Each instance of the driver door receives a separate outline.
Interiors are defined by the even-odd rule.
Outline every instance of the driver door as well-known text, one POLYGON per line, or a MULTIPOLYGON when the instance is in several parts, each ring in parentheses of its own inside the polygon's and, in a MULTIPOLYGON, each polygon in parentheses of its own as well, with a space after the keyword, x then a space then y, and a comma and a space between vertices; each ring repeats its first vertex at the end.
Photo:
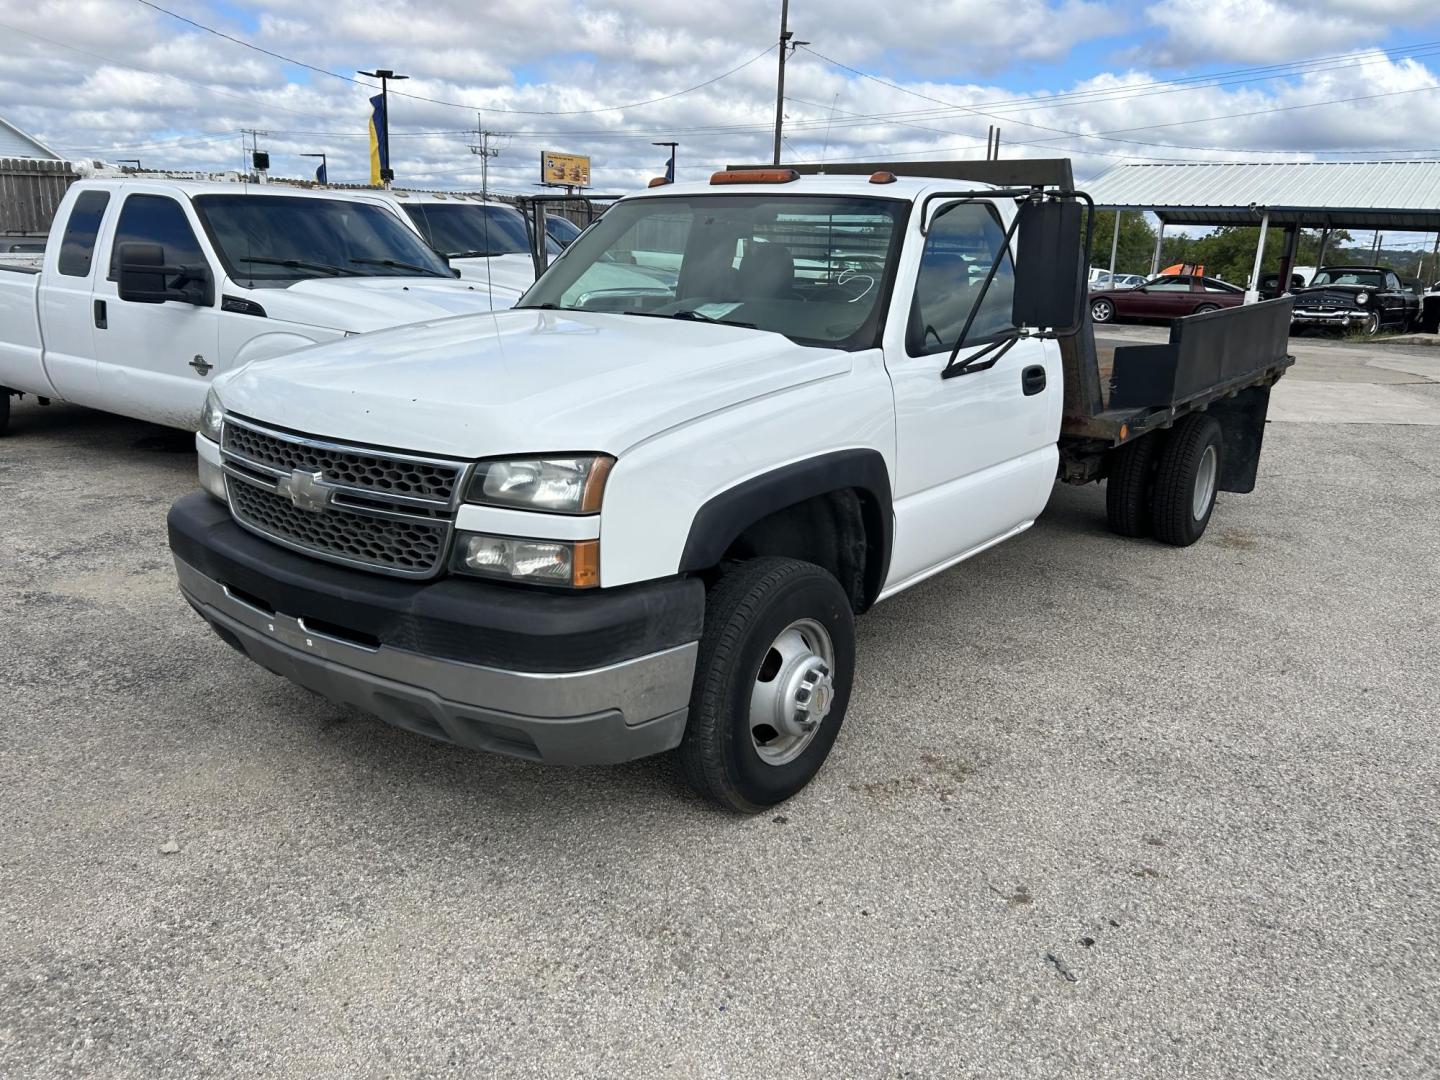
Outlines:
POLYGON ((168 264, 213 267, 181 202, 169 195, 136 192, 125 196, 112 240, 109 264, 97 270, 94 298, 105 312, 104 325, 94 329, 100 394, 107 410, 142 419, 175 426, 190 426, 197 422, 212 374, 217 374, 220 288, 209 307, 171 300, 156 304, 121 300, 117 291, 120 245, 135 242, 162 245, 168 264))
POLYGON ((1004 229, 991 204, 959 201, 938 208, 910 276, 902 269, 885 335, 885 355, 896 402, 895 535, 887 591, 927 576, 1030 524, 1046 504, 1056 475, 1062 387, 1058 345, 1040 340, 1021 340, 987 369, 946 379, 941 376, 969 315, 979 305, 961 361, 1012 328, 1014 274, 1009 253, 1004 253, 994 280, 981 301, 981 285, 996 253, 1004 248, 1004 229))

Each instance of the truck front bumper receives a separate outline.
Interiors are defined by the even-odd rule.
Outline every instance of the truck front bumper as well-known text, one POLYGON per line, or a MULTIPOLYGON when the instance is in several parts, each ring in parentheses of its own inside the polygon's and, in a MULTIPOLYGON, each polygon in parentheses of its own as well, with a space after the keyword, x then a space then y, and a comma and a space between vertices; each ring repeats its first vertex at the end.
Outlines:
POLYGON ((311 560, 255 537, 235 524, 225 508, 202 492, 179 499, 169 514, 170 542, 183 595, 223 640, 262 666, 341 705, 352 706, 399 727, 443 741, 548 763, 605 765, 677 747, 684 731, 704 608, 702 583, 678 578, 617 590, 568 593, 532 590, 452 578, 412 583, 311 560))

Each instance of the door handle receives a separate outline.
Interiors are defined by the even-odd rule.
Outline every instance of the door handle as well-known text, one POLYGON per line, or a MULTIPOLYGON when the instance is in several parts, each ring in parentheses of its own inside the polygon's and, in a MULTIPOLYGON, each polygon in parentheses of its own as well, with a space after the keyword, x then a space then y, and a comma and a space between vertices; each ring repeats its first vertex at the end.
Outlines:
POLYGON ((107 311, 106 301, 101 299, 96 299, 93 303, 94 324, 96 328, 103 329, 108 328, 107 311))
POLYGON ((1044 366, 1034 365, 1024 369, 1022 373, 1022 388, 1025 396, 1030 396, 1040 393, 1045 389, 1047 380, 1044 366))

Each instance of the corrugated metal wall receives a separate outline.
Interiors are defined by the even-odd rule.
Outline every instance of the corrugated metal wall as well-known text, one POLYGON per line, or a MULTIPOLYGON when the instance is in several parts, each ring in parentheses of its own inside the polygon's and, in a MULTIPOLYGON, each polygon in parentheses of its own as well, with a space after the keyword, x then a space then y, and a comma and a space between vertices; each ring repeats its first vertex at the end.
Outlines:
POLYGON ((67 189, 77 178, 69 162, 18 158, 0 158, 0 233, 23 234, 47 234, 56 210, 67 189))

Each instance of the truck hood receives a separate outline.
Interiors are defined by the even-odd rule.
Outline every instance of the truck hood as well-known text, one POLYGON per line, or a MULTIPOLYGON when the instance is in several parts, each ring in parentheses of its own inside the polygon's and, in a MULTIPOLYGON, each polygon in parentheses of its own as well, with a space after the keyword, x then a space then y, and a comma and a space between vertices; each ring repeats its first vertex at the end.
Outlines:
POLYGON ((490 294, 478 282, 422 276, 412 277, 376 277, 362 278, 306 279, 284 289, 256 290, 251 294, 265 309, 270 318, 355 333, 361 333, 444 317, 491 311, 492 299, 496 308, 510 307, 522 291, 497 285, 490 294))
POLYGON ((747 401, 848 372, 853 362, 849 352, 801 346, 776 333, 729 326, 602 313, 522 309, 413 326, 362 336, 247 365, 216 383, 223 408, 262 422, 313 435, 416 452, 468 458, 517 453, 594 450, 618 454, 663 431, 747 401))
MULTIPOLYGON (((529 254, 520 253, 462 259, 450 259, 450 265, 460 273, 462 281, 484 288, 487 281, 492 289, 498 292, 513 293, 517 297, 530 287, 535 280, 534 265, 529 254)), ((505 304, 496 307, 509 307, 505 304)))

